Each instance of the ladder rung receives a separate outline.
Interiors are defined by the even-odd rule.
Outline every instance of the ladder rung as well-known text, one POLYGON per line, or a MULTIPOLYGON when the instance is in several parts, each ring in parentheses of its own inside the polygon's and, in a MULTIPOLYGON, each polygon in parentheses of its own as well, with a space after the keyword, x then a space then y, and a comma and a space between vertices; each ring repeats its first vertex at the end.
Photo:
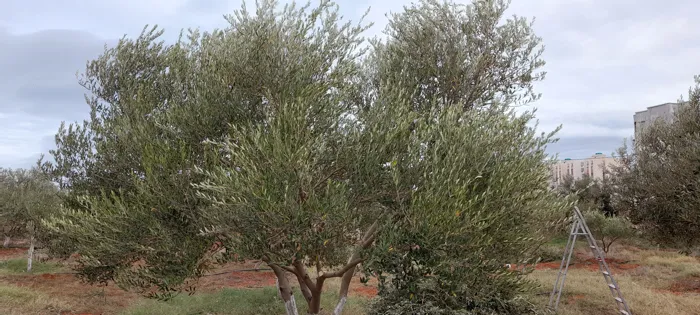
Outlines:
POLYGON ((614 299, 619 303, 623 303, 623 300, 619 297, 615 297, 614 299))
POLYGON ((613 289, 617 289, 615 285, 613 284, 609 284, 608 286, 613 289))
POLYGON ((589 235, 586 233, 574 233, 571 235, 589 235))
POLYGON ((593 249, 597 249, 597 247, 593 245, 591 245, 590 248, 593 249))
POLYGON ((629 313, 628 312, 624 310, 620 310, 620 313, 624 315, 629 315, 629 313))
POLYGON ((610 276, 610 273, 607 271, 602 271, 602 274, 606 276, 610 276))

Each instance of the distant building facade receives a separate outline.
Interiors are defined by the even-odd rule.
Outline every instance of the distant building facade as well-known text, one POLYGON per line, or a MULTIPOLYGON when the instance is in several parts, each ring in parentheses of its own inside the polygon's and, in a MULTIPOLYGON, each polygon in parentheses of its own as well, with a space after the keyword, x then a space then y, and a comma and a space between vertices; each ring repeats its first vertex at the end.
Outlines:
POLYGON ((663 104, 657 105, 649 107, 648 106, 646 110, 637 112, 634 115, 634 138, 637 139, 644 128, 650 125, 654 121, 658 119, 663 119, 668 122, 672 122, 675 118, 676 113, 678 109, 682 104, 680 103, 665 103, 663 104))
POLYGON ((610 157, 601 153, 597 153, 590 157, 582 159, 574 159, 568 158, 555 162, 551 167, 550 178, 552 186, 559 186, 567 175, 572 176, 575 180, 579 180, 585 176, 589 176, 595 179, 602 179, 608 167, 615 165, 617 163, 614 157, 610 157))

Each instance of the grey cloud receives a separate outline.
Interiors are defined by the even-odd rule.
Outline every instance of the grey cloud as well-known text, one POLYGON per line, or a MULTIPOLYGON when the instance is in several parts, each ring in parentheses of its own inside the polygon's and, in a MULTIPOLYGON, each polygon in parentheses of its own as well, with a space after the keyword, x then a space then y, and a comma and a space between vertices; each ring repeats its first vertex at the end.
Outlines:
POLYGON ((631 106, 629 110, 622 110, 612 109, 602 112, 599 110, 594 108, 588 111, 584 108, 576 112, 568 112, 564 111, 557 113, 556 111, 539 113, 537 118, 548 121, 558 121, 566 127, 569 124, 584 124, 598 127, 614 129, 624 129, 633 127, 633 117, 634 111, 631 106))
POLYGON ((623 145, 624 139, 619 137, 611 136, 604 136, 600 137, 572 137, 560 138, 558 142, 551 144, 547 147, 547 152, 553 155, 558 153, 560 159, 567 158, 584 158, 599 152, 608 155, 614 154, 616 150, 623 145))
POLYGON ((6 32, 0 34, 0 40, 3 44, 3 48, 0 52, 0 112, 21 112, 47 118, 53 118, 59 120, 74 120, 88 115, 88 108, 84 100, 84 90, 77 82, 76 73, 84 70, 87 61, 96 58, 103 50, 106 41, 86 32, 66 30, 50 30, 24 35, 12 35, 6 32))
POLYGON ((40 141, 41 153, 46 153, 50 150, 55 148, 55 135, 46 135, 48 136, 43 136, 40 141))
POLYGON ((178 9, 178 13, 185 15, 197 14, 198 15, 212 15, 212 14, 220 16, 224 14, 230 12, 226 12, 229 8, 226 1, 216 0, 188 0, 178 9))
POLYGON ((700 42, 694 40, 694 30, 700 28, 700 20, 694 18, 693 12, 700 10, 700 3, 693 1, 645 1, 623 0, 619 1, 589 0, 561 1, 557 0, 513 1, 510 12, 520 15, 537 17, 533 28, 544 39, 547 77, 536 89, 544 95, 536 104, 541 124, 547 126, 563 125, 562 139, 547 150, 553 153, 560 152, 561 157, 581 158, 597 152, 610 153, 620 146, 633 126, 632 115, 648 106, 676 100, 692 83, 692 77, 700 71, 700 42), (615 135, 602 136, 611 133, 615 135))

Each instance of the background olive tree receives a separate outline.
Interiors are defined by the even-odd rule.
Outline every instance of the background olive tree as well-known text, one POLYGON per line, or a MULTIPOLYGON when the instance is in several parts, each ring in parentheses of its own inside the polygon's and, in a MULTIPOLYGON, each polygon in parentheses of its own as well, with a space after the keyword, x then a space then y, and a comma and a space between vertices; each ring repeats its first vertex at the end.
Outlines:
MULTIPOLYGON (((594 236, 598 241, 605 253, 608 253, 612 244, 622 239, 627 239, 635 236, 635 229, 629 218, 629 213, 624 202, 618 195, 620 178, 617 171, 623 168, 624 164, 619 165, 605 166, 605 169, 601 170, 602 177, 597 179, 589 176, 584 176, 579 179, 575 179, 571 176, 566 176, 557 188, 557 193, 563 197, 570 196, 575 200, 594 236)), ((568 233, 568 229, 561 234, 568 233)))
POLYGON ((3 247, 9 247, 12 239, 24 235, 26 231, 23 220, 18 210, 10 200, 12 199, 12 188, 14 184, 11 177, 12 173, 12 169, 0 169, 0 183, 3 183, 0 187, 0 228, 2 229, 3 243, 3 247))
POLYGON ((60 203, 57 188, 44 175, 38 168, 27 169, 0 169, 0 224, 18 232, 14 235, 29 238, 29 247, 27 259, 27 272, 31 272, 35 249, 38 243, 46 244, 49 239, 40 221, 59 211, 60 203))
POLYGON ((612 245, 619 240, 631 238, 635 235, 635 230, 629 219, 625 216, 620 215, 612 216, 608 216, 603 212, 595 208, 585 208, 584 206, 583 212, 585 220, 593 235, 599 242, 604 252, 608 253, 612 245))
POLYGON ((698 188, 700 176, 700 77, 695 77, 696 85, 690 89, 687 100, 679 100, 683 104, 676 114, 673 122, 658 120, 644 130, 636 140, 633 150, 621 149, 621 166, 616 172, 619 177, 617 186, 619 198, 628 209, 631 219, 648 233, 655 240, 663 244, 676 247, 689 254, 700 242, 700 192, 698 188))

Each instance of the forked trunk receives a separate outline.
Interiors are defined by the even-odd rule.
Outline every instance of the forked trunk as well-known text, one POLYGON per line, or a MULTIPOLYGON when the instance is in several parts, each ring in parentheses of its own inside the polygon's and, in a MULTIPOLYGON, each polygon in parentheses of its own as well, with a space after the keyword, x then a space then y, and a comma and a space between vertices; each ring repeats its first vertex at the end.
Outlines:
POLYGON ((286 312, 287 315, 298 315, 297 307, 290 284, 286 277, 285 271, 278 266, 277 265, 269 264, 270 268, 272 269, 275 274, 277 278, 277 284, 279 296, 280 296, 284 303, 286 312))
POLYGON ((3 247, 5 248, 9 247, 9 245, 11 241, 11 240, 10 236, 7 236, 7 234, 4 238, 3 247))
POLYGON ((325 278, 321 277, 317 278, 315 283, 310 277, 302 261, 298 260, 293 263, 294 272, 298 280, 303 293, 304 293, 308 308, 307 311, 307 315, 315 315, 320 313, 320 308, 321 294, 325 278))
POLYGON ((31 236, 30 239, 30 246, 28 252, 27 268, 27 272, 31 272, 32 270, 32 265, 33 261, 34 251, 35 243, 34 245, 35 239, 34 241, 34 236, 31 236))

